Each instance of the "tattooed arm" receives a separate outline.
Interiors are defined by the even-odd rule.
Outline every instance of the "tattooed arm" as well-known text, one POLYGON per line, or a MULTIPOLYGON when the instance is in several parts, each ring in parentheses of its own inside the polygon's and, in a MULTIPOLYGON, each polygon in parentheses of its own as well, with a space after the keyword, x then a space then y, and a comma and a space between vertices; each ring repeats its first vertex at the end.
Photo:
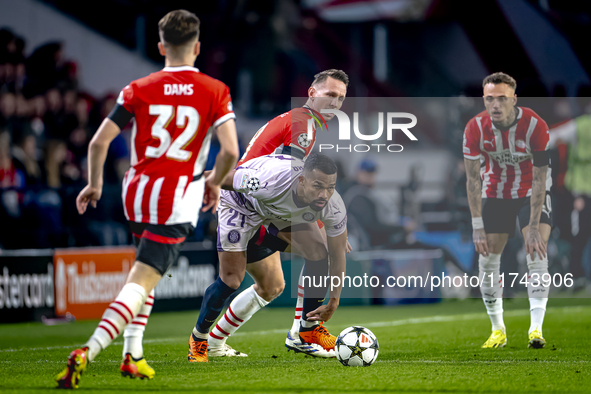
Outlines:
POLYGON ((539 257, 546 257, 546 245, 543 241, 539 231, 540 218, 545 197, 546 189, 546 176, 548 168, 548 165, 539 167, 533 165, 533 172, 532 193, 530 199, 531 210, 530 213, 530 218, 525 245, 527 254, 537 253, 539 257))
MULTIPOLYGON (((467 177, 467 195, 472 218, 482 218, 482 202, 481 189, 480 166, 480 160, 476 160, 464 159, 465 166, 467 177)), ((473 239, 477 253, 487 256, 488 254, 488 247, 486 239, 486 234, 484 228, 473 229, 473 239)))

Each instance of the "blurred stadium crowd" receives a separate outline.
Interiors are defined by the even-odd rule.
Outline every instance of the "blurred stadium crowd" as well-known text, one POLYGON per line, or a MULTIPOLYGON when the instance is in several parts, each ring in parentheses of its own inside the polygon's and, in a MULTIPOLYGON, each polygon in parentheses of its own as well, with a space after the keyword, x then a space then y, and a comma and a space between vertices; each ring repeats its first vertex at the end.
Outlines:
POLYGON ((88 144, 93 133, 115 103, 116 96, 112 94, 97 98, 78 91, 76 62, 64 59, 61 43, 48 43, 38 48, 28 57, 24 56, 25 41, 4 28, 0 33, 0 224, 0 248, 44 248, 77 245, 128 244, 128 238, 119 198, 120 182, 129 165, 129 151, 123 136, 119 136, 111 147, 105 170, 105 194, 99 208, 86 217, 79 217, 75 211, 74 201, 78 192, 86 183, 86 158, 88 144))

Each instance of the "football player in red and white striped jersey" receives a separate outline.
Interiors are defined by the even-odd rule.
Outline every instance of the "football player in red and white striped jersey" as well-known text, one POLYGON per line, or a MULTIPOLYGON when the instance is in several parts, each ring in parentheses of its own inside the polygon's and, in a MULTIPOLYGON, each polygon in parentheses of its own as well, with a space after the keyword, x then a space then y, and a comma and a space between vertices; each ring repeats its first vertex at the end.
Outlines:
POLYGON ((542 325, 548 299, 548 265, 546 248, 552 225, 551 210, 549 157, 547 152, 549 137, 548 126, 532 109, 517 106, 516 81, 505 73, 495 73, 485 78, 483 82, 485 111, 477 115, 469 121, 464 134, 463 152, 467 176, 467 190, 473 225, 473 238, 476 250, 479 254, 479 275, 482 279, 481 291, 492 325, 492 333, 482 348, 499 348, 505 346, 507 338, 503 317, 502 300, 503 286, 511 282, 503 282, 500 273, 500 257, 509 237, 513 235, 517 217, 525 240, 530 283, 527 287, 530 302, 531 320, 528 347, 541 348, 546 343, 542 335, 542 325))
POLYGON ((171 264, 177 259, 181 246, 196 224, 202 200, 204 211, 217 208, 221 183, 238 159, 238 146, 234 117, 228 86, 201 73, 193 65, 200 51, 199 32, 199 18, 184 9, 167 13, 159 22, 160 41, 158 47, 165 60, 165 69, 133 82, 123 89, 115 107, 99 128, 89 145, 89 183, 80 193, 76 202, 79 213, 83 214, 89 204, 95 208, 101 197, 104 163, 109 145, 131 118, 136 118, 132 139, 132 166, 125 176, 122 195, 127 218, 137 246, 136 260, 121 291, 105 312, 96 330, 85 345, 71 353, 66 369, 57 376, 59 388, 76 388, 81 374, 88 364, 125 329, 124 362, 120 365, 123 376, 152 378, 156 372, 146 364, 141 345, 141 339, 153 302, 153 289, 171 264), (222 146, 213 170, 206 178, 202 177, 208 152, 212 125, 222 146))

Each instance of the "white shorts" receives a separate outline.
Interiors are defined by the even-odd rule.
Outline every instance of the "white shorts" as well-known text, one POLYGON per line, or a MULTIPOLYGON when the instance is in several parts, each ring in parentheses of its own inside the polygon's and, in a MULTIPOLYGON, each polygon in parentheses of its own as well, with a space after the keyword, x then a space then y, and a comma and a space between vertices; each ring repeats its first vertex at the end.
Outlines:
POLYGON ((218 207, 217 251, 236 252, 246 251, 248 242, 254 235, 258 229, 263 223, 263 218, 257 213, 250 210, 245 207, 245 201, 240 193, 221 190, 220 203, 218 207))

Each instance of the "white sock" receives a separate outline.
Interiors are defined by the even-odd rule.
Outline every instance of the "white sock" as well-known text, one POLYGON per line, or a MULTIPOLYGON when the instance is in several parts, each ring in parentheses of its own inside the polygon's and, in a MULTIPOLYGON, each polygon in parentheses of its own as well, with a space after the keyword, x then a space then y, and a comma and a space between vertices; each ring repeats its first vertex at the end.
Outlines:
POLYGON ((503 316, 503 289, 500 282, 500 254, 490 254, 486 256, 479 255, 479 276, 482 281, 480 289, 484 303, 491 321, 493 331, 498 330, 506 331, 503 316))
MULTIPOLYGON (((548 273, 548 258, 538 258, 536 253, 535 256, 532 260, 531 255, 527 255, 526 258, 529 270, 528 287, 528 294, 530 305, 531 324, 528 333, 530 333, 536 329, 542 332, 542 327, 548 300, 549 286, 545 286, 544 283, 543 276, 548 273)), ((549 279, 547 275, 545 279, 549 279)), ((548 285, 550 281, 546 281, 548 285)))
POLYGON ((302 283, 302 279, 303 267, 298 281, 298 295, 296 304, 295 315, 291 330, 294 334, 299 332, 301 317, 303 312, 304 294, 304 288, 302 283))
POLYGON ((502 312, 496 314, 492 313, 489 312, 489 317, 491 321, 492 326, 492 330, 502 330, 504 334, 505 332, 506 334, 506 330, 503 318, 503 312, 501 311, 502 312))
POLYGON ((256 312, 269 303, 257 294, 253 285, 237 295, 231 303, 226 312, 209 334, 208 345, 211 348, 218 348, 224 345, 228 337, 232 334, 252 317, 256 312))
POLYGON ((536 330, 540 331, 541 334, 542 332, 542 327, 545 314, 545 309, 541 308, 534 308, 530 310, 531 318, 531 324, 528 333, 529 335, 532 331, 536 330))
POLYGON ((138 284, 132 283, 128 283, 122 289, 116 298, 105 311, 101 321, 93 334, 85 345, 89 347, 88 358, 91 362, 100 351, 105 349, 123 330, 134 318, 138 313, 147 298, 147 294, 144 288, 138 284))
POLYGON ((195 338, 203 340, 208 340, 209 334, 210 333, 201 333, 194 327, 192 331, 193 335, 195 338))
POLYGON ((124 335, 123 358, 129 352, 134 359, 141 359, 143 356, 143 350, 142 341, 148 319, 151 313, 154 301, 154 290, 152 290, 133 321, 125 328, 124 335))
POLYGON ((306 328, 310 328, 315 326, 319 324, 319 322, 317 321, 313 321, 301 320, 300 325, 301 323, 301 327, 306 328))

